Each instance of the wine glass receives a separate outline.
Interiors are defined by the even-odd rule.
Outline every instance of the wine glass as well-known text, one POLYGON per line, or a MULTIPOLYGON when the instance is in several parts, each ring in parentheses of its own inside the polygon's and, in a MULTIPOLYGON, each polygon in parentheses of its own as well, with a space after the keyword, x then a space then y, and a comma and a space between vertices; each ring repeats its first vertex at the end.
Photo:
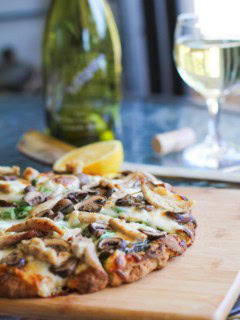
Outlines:
POLYGON ((192 166, 209 168, 221 168, 228 167, 240 164, 240 149, 233 145, 231 145, 222 140, 219 130, 219 112, 220 104, 222 104, 232 88, 240 81, 240 37, 233 36, 237 31, 232 29, 232 34, 222 37, 207 36, 202 30, 199 18, 194 14, 182 14, 178 17, 175 32, 175 41, 174 56, 177 69, 183 80, 192 88, 205 97, 209 115, 208 124, 208 132, 206 137, 203 142, 187 149, 183 155, 184 159, 192 166))

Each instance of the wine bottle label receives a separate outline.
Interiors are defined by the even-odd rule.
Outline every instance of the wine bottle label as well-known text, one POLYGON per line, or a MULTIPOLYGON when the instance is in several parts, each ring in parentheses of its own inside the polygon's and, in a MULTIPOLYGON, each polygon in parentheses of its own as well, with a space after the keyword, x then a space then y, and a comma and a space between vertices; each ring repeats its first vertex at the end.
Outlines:
POLYGON ((71 94, 73 94, 73 95, 77 93, 79 89, 92 79, 98 70, 106 67, 105 56, 105 54, 100 54, 96 59, 92 60, 90 64, 85 68, 78 73, 77 74, 74 78, 71 85, 66 88, 66 91, 71 94))

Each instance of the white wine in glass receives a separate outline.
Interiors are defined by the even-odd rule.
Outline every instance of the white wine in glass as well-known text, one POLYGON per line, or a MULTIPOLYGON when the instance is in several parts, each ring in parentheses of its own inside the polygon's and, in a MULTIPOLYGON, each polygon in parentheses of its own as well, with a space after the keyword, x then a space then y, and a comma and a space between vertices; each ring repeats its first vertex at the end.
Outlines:
POLYGON ((178 72, 184 81, 191 87, 205 97, 209 113, 208 133, 205 139, 202 143, 187 149, 184 153, 184 157, 187 162, 194 166, 210 168, 220 168, 232 166, 240 163, 240 149, 224 142, 221 137, 219 131, 219 107, 232 88, 240 82, 240 39, 231 39, 231 37, 222 39, 216 39, 202 34, 199 22, 197 16, 190 14, 185 14, 178 17, 175 34, 175 43, 174 56, 178 72))

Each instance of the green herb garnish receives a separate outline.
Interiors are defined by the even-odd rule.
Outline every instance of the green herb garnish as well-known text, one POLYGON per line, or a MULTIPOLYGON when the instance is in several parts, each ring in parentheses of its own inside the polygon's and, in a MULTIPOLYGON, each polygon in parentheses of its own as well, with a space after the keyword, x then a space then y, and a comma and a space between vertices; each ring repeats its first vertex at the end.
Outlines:
POLYGON ((37 185, 38 181, 39 180, 35 178, 31 180, 32 185, 35 186, 37 185))

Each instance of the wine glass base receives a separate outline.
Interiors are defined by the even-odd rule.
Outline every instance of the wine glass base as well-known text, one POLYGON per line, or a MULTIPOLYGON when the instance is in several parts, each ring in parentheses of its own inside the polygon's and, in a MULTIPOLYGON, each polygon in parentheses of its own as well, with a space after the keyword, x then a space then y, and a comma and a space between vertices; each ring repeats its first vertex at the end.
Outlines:
POLYGON ((225 143, 221 143, 221 146, 205 141, 204 142, 196 145, 187 149, 183 154, 183 158, 187 163, 189 165, 194 167, 207 168, 215 169, 224 168, 240 165, 240 149, 235 146, 225 143))

